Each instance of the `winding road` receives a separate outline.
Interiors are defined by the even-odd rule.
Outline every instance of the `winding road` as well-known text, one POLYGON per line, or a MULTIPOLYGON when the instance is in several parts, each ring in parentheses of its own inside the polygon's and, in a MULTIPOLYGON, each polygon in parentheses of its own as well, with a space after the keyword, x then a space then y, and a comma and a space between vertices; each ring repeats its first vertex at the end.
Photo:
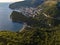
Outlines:
POLYGON ((44 13, 43 14, 44 16, 48 18, 60 20, 59 18, 55 18, 48 15, 44 13))

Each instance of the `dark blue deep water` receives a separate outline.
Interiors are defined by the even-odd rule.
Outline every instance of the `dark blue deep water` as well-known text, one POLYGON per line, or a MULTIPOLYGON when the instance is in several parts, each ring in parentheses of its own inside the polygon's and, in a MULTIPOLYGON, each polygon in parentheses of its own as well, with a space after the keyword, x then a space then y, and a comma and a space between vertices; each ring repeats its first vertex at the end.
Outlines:
POLYGON ((0 3, 0 31, 4 30, 11 31, 18 31, 22 28, 23 24, 22 23, 12 22, 12 19, 10 19, 10 14, 11 16, 12 11, 13 10, 9 9, 9 4, 11 3, 0 3))

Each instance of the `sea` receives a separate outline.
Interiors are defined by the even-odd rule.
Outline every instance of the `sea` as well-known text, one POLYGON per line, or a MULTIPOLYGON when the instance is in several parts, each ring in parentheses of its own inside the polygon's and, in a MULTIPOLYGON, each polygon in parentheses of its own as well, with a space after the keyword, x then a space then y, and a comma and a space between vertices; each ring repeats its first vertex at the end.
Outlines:
POLYGON ((11 18, 10 17, 10 16, 13 11, 13 10, 10 9, 9 6, 11 3, 0 3, 0 31, 11 31, 16 32, 20 30, 23 26, 23 23, 13 22, 11 18))

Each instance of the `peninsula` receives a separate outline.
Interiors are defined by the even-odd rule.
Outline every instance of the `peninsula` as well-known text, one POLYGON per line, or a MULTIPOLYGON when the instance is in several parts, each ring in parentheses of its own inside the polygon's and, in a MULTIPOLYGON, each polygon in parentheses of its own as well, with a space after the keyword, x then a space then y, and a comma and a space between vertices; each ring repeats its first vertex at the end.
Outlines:
MULTIPOLYGON (((31 4, 30 6, 30 7, 25 7, 25 6, 20 8, 20 6, 17 10, 17 8, 15 9, 11 4, 10 6, 14 8, 10 8, 14 10, 10 16, 10 19, 11 17, 12 21, 17 22, 23 22, 24 24, 23 29, 22 27, 21 31, 19 30, 18 32, 4 31, 0 31, 0 45, 60 45, 60 2, 56 0, 46 0, 48 1, 44 1, 41 5, 40 3, 39 5, 35 7, 31 7, 31 4)), ((27 4, 25 3, 26 1, 25 2, 24 0, 24 4, 27 4)), ((30 0, 28 1, 27 2, 29 2, 30 1, 31 2, 30 0)), ((36 0, 32 1, 34 2, 36 0)), ((18 2, 17 2, 17 3, 21 4, 18 2)), ((14 6, 16 7, 15 4, 14 6)), ((28 3, 30 4, 32 3, 28 3)), ((34 4, 36 4, 35 2, 34 4)))

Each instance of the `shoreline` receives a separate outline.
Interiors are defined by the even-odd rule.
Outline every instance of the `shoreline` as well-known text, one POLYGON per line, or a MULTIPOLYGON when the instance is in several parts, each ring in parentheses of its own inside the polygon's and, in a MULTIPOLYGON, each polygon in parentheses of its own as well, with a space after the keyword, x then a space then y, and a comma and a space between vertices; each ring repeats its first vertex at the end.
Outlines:
POLYGON ((23 23, 23 27, 18 31, 20 32, 22 31, 26 28, 27 24, 25 23, 23 23))

